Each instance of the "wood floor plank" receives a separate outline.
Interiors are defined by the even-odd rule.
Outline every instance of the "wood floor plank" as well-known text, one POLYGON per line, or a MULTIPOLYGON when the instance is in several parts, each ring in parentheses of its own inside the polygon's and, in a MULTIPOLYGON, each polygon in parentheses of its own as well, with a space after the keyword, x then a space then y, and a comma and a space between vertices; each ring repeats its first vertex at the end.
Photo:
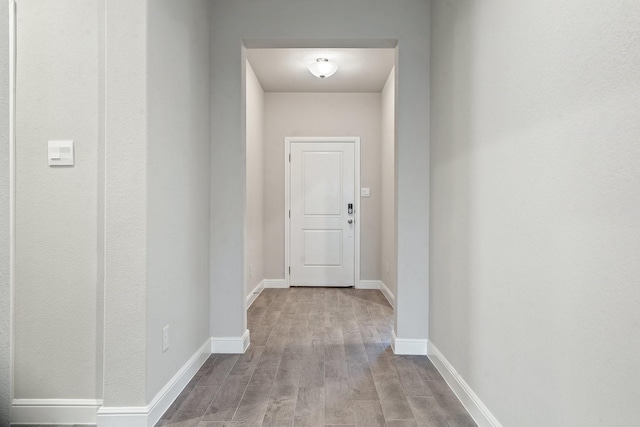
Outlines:
POLYGON ((278 367, 278 370, 276 376, 276 382, 287 382, 295 384, 297 386, 299 383, 303 365, 303 360, 287 359, 283 359, 278 367))
MULTIPOLYGON (((177 421, 167 420, 161 419, 155 427, 197 427, 199 424, 199 418, 187 419, 189 420, 177 421)), ((12 426, 17 427, 16 424, 12 426)), ((28 427, 34 427, 33 425, 28 427)), ((44 425, 39 427, 45 427, 44 425)))
POLYGON ((445 380, 428 380, 424 382, 428 386, 433 396, 434 395, 450 395, 454 393, 451 390, 445 380))
POLYGON ((273 388, 273 384, 252 384, 250 383, 247 387, 241 402, 239 406, 242 406, 244 404, 262 403, 268 401, 271 394, 271 389, 273 388))
POLYGON ((364 344, 371 343, 381 343, 380 337, 376 328, 373 324, 366 324, 360 323, 359 328, 362 340, 364 344))
POLYGON ((377 343, 371 343, 369 344, 365 344, 365 349, 370 367, 373 375, 397 375, 397 371, 392 359, 393 355, 381 344, 377 343))
POLYGON ((261 359, 253 373, 250 384, 272 384, 274 381, 278 370, 278 366, 268 363, 263 363, 263 360, 261 359))
POLYGON ((436 401, 443 410, 448 414, 452 415, 463 414, 467 414, 466 410, 462 404, 452 391, 452 394, 447 394, 435 395, 433 396, 436 401))
POLYGON ((424 381, 418 375, 413 362, 407 358, 399 357, 394 357, 393 362, 396 368, 403 389, 406 396, 431 396, 432 392, 424 381))
POLYGON ((238 355, 225 354, 223 355, 219 355, 212 364, 208 372, 204 374, 200 381, 197 384, 197 386, 220 386, 225 380, 238 359, 238 355))
POLYGON ((215 387, 196 387, 190 391, 187 397, 176 413, 171 419, 171 421, 176 422, 188 421, 195 419, 199 419, 204 415, 213 399, 219 391, 221 387, 217 386, 215 387))
POLYGON ((333 361, 346 361, 346 356, 344 344, 340 343, 341 344, 325 344, 324 349, 324 358, 326 362, 333 361))
POLYGON ((237 423, 226 421, 222 422, 218 421, 200 421, 197 425, 197 427, 243 427, 241 423, 237 423))
POLYGON ((387 423, 387 427, 418 427, 418 424, 416 420, 388 420, 387 423))
POLYGON ((200 380, 209 372, 218 355, 214 354, 211 354, 191 380, 184 389, 186 390, 190 390, 197 385, 200 380))
POLYGON ((266 343, 268 338, 274 326, 270 325, 265 325, 257 324, 251 331, 251 342, 257 346, 264 346, 266 343))
POLYGON ((356 363, 348 363, 349 381, 353 400, 379 400, 378 394, 376 388, 375 383, 368 364, 356 363))
POLYGON ((442 380, 442 377, 435 367, 428 358, 427 356, 408 356, 407 358, 413 362, 416 370, 418 374, 423 381, 434 380, 442 380))
POLYGON ((466 414, 461 414, 447 415, 447 419, 448 427, 475 427, 478 425, 474 421, 470 415, 465 413, 466 414))
POLYGON ((382 408, 386 420, 409 420, 414 418, 410 405, 405 395, 399 379, 396 375, 379 375, 374 377, 376 388, 379 395, 382 408))
POLYGON ((257 297, 247 313, 248 328, 251 332, 252 344, 244 355, 211 355, 157 424, 169 427, 254 427, 330 426, 449 427, 468 427, 476 425, 426 356, 396 356, 390 347, 393 310, 380 291, 348 288, 291 288, 287 289, 266 289, 257 297))
POLYGON ((324 326, 324 334, 325 344, 328 345, 330 344, 341 345, 344 343, 342 329, 340 326, 329 326, 331 327, 324 326))
POLYGON ((312 388, 313 387, 320 387, 324 386, 324 356, 319 357, 314 354, 310 354, 305 356, 302 363, 302 367, 303 367, 300 378, 300 387, 312 388))
POLYGON ((243 355, 240 356, 231 370, 229 375, 246 375, 251 374, 257 365, 264 351, 264 347, 260 346, 255 346, 252 344, 243 355))
POLYGON ((348 378, 325 378, 325 423, 330 424, 355 424, 354 416, 352 404, 351 391, 348 378))
POLYGON ((222 385, 221 389, 212 401, 204 414, 202 419, 206 421, 231 421, 240 402, 250 379, 250 375, 230 375, 222 385))
POLYGON ((413 396, 408 398, 409 403, 415 415, 416 420, 420 426, 431 427, 448 427, 446 415, 442 410, 434 397, 425 397, 413 396))
POLYGON ((320 387, 300 387, 298 391, 294 416, 294 427, 319 427, 324 426, 324 388, 320 387))
POLYGON ((327 378, 339 379, 345 379, 348 383, 349 379, 348 365, 345 358, 342 360, 335 360, 325 361, 325 382, 327 378))
POLYGON ((353 402, 353 407, 356 427, 385 427, 386 425, 381 406, 379 400, 362 400, 353 402))
POLYGON ((364 344, 360 343, 347 343, 345 340, 345 350, 347 361, 354 363, 368 363, 368 359, 366 351, 364 344))
POLYGON ((291 426, 293 420, 298 390, 297 384, 285 382, 280 382, 275 384, 272 390, 262 425, 271 427, 278 426, 291 426))
POLYGON ((268 404, 268 400, 259 402, 254 402, 242 401, 237 410, 232 422, 248 427, 261 427, 268 404))

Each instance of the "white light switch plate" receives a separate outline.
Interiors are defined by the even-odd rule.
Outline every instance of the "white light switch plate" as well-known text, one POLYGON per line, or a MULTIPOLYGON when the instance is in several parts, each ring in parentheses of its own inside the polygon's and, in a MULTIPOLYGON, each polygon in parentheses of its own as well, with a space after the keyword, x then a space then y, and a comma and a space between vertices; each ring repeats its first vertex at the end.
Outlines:
POLYGON ((53 140, 48 142, 48 165, 53 166, 70 166, 74 165, 74 145, 72 140, 53 140))
POLYGON ((370 197, 371 194, 370 189, 371 188, 361 188, 361 197, 370 197))

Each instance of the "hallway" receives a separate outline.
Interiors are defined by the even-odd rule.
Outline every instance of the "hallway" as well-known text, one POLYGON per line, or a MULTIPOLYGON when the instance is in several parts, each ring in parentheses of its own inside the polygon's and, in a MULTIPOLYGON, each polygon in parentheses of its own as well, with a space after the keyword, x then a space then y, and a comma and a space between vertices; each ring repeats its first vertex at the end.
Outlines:
POLYGON ((437 426, 454 427, 476 425, 426 356, 395 356, 390 347, 393 310, 380 291, 331 288, 292 288, 287 289, 265 289, 248 310, 248 323, 251 334, 251 346, 244 355, 211 355, 191 382, 163 416, 158 425, 179 427, 240 425, 255 426, 314 426, 337 425, 406 427, 411 426, 437 426))

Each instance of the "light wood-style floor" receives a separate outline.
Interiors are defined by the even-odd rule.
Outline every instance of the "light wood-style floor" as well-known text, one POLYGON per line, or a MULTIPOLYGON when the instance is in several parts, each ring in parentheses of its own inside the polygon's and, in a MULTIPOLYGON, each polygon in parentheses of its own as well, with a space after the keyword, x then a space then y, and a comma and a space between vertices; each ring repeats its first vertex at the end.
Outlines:
POLYGON ((476 425, 426 356, 395 356, 390 348, 393 310, 380 291, 330 288, 265 289, 248 310, 248 323, 251 334, 251 346, 244 355, 212 355, 162 418, 158 425, 180 427, 273 426, 327 426, 332 425, 405 427, 416 426, 437 426, 450 427, 476 425))

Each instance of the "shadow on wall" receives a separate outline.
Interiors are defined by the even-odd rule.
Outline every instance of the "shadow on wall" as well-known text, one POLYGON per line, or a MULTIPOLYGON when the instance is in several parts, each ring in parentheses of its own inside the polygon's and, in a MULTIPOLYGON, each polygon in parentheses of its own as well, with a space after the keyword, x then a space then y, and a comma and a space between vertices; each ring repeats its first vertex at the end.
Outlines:
MULTIPOLYGON (((447 16, 444 20, 432 20, 431 25, 432 46, 443 45, 447 47, 435 57, 431 56, 431 147, 430 168, 431 174, 430 187, 431 201, 430 224, 431 242, 447 242, 446 246, 430 247, 430 339, 437 348, 439 344, 437 331, 446 331, 452 328, 456 330, 456 336, 465 338, 460 342, 469 343, 473 332, 473 326, 470 322, 470 315, 472 311, 470 265, 470 249, 467 244, 472 233, 468 194, 472 191, 470 173, 470 154, 472 147, 470 127, 463 125, 474 122, 469 105, 461 100, 460 93, 468 94, 473 91, 470 69, 473 61, 470 46, 472 29, 468 27, 458 28, 450 23, 455 21, 457 3, 446 1, 432 2, 433 16, 447 16), (448 265, 452 260, 456 261, 455 269, 448 265), (445 325, 436 325, 437 320, 445 325)), ((460 362, 472 360, 473 347, 465 346, 465 356, 451 353, 446 355, 459 372, 466 372, 469 367, 460 362)))

